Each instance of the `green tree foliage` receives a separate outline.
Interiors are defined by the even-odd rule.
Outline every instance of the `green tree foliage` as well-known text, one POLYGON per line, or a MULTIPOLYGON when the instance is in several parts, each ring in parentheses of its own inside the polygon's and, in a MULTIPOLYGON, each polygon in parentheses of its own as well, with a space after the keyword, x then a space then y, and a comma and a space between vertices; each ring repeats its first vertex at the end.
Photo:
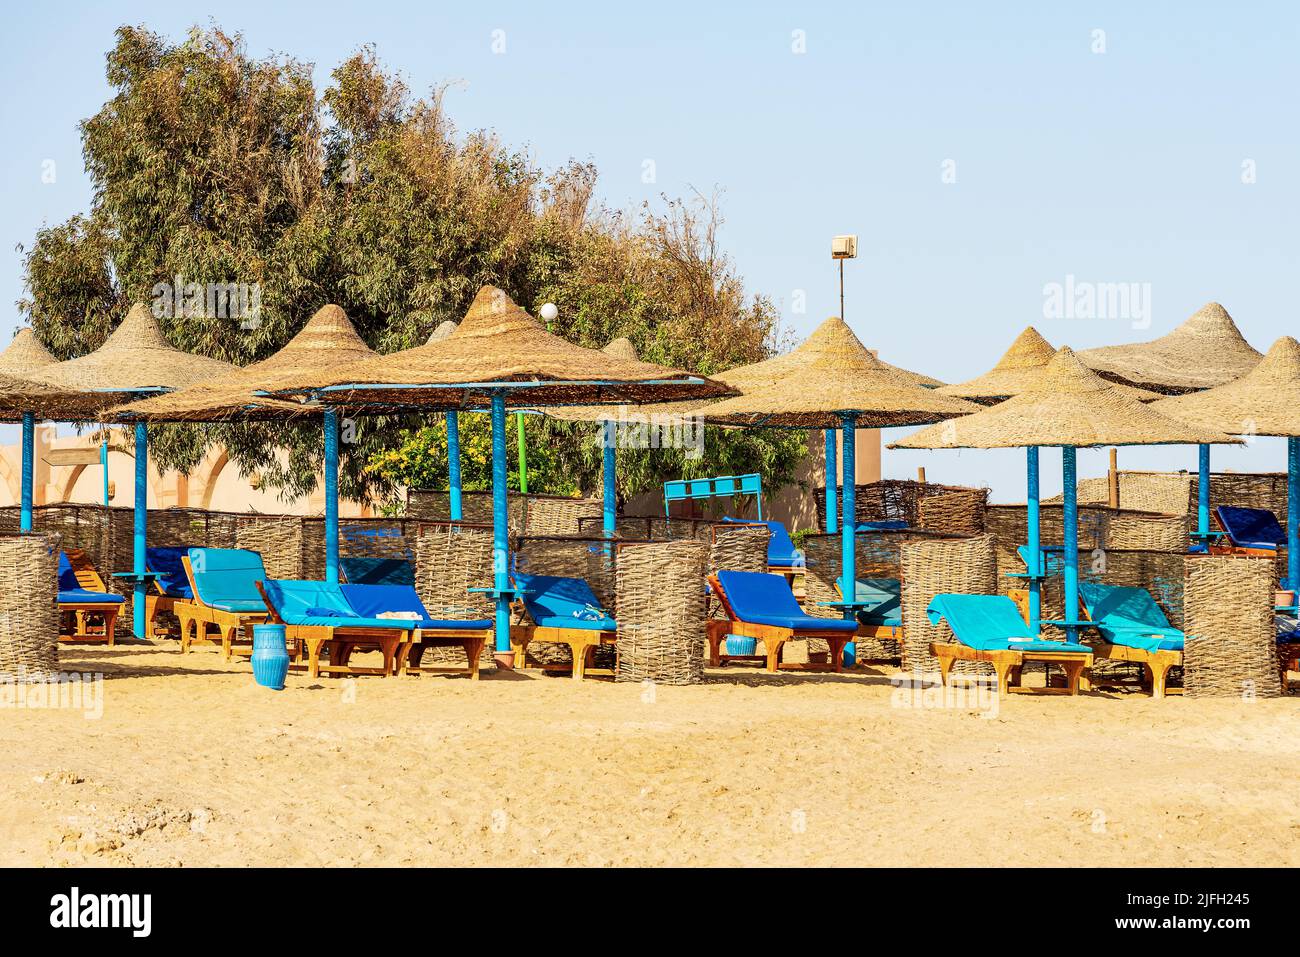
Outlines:
MULTIPOLYGON (((459 135, 442 108, 442 90, 418 99, 365 48, 338 66, 318 97, 308 65, 287 57, 251 59, 240 36, 195 28, 181 44, 129 25, 119 29, 106 61, 113 98, 81 125, 85 162, 95 188, 90 211, 40 231, 25 254, 26 295, 19 303, 40 339, 62 359, 99 346, 132 301, 155 301, 158 283, 248 283, 261 288, 259 323, 183 311, 159 317, 166 334, 180 348, 242 364, 266 357, 283 345, 322 304, 339 303, 371 346, 383 352, 419 345, 443 320, 459 320, 480 284, 496 283, 532 312, 549 300, 561 309, 553 331, 590 348, 627 335, 643 358, 707 374, 764 358, 778 345, 778 315, 768 298, 750 297, 718 243, 716 202, 704 196, 620 215, 595 203, 596 170, 578 162, 547 172, 485 130, 459 135)), ((320 429, 309 425, 170 426, 153 430, 151 449, 165 467, 189 470, 213 443, 223 443, 240 472, 294 497, 314 488, 321 455, 320 429)), ((342 493, 354 500, 382 496, 405 484, 446 485, 435 467, 446 438, 423 417, 382 415, 359 418, 351 442, 342 443, 342 493)), ((799 433, 724 433, 710 429, 703 458, 688 459, 682 449, 620 451, 620 490, 630 495, 674 475, 761 470, 772 485, 789 481, 805 446, 799 433)), ((599 483, 599 451, 592 426, 529 419, 532 491, 592 490, 599 483)), ((478 440, 476 424, 467 426, 469 446, 478 440)))

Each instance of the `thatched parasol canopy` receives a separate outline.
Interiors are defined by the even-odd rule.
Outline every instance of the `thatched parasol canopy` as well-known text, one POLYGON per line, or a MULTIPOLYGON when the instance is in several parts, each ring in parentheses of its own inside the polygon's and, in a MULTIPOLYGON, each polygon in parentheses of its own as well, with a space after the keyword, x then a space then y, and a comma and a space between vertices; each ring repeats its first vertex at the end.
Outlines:
POLYGON ((458 328, 457 323, 447 320, 438 325, 430 334, 426 341, 426 345, 434 343, 446 338, 454 332, 458 328))
POLYGON ((530 407, 565 404, 602 404, 610 402, 708 398, 732 393, 726 386, 680 370, 614 357, 600 351, 580 347, 548 332, 501 290, 486 285, 480 289, 459 327, 445 339, 401 352, 315 370, 300 377, 296 383, 273 390, 279 393, 319 393, 322 401, 345 406, 384 405, 442 409, 481 408, 495 390, 505 389, 507 405, 530 407))
POLYGON ((638 361, 639 357, 634 346, 627 337, 618 337, 603 347, 601 351, 616 358, 631 361, 638 361))
POLYGON ((137 302, 101 347, 88 354, 37 370, 33 376, 64 395, 47 410, 52 418, 89 405, 97 411, 121 401, 125 394, 176 389, 229 376, 237 371, 237 367, 225 362, 187 353, 169 345, 146 305, 137 302))
MULTIPOLYGON (((965 382, 941 387, 937 390, 941 394, 963 398, 983 404, 992 404, 1019 394, 1032 386, 1039 374, 1057 352, 1033 326, 1027 326, 994 367, 985 374, 965 382)), ((1161 397, 1159 393, 1116 383, 1114 387, 1141 401, 1152 401, 1161 397)))
POLYGON ((935 391, 914 384, 871 354, 842 319, 831 316, 801 346, 786 355, 718 375, 719 379, 742 390, 741 396, 699 406, 692 412, 711 423, 744 426, 785 426, 801 428, 836 428, 843 424, 842 413, 854 413, 857 427, 872 428, 921 424, 976 411, 978 407, 961 399, 940 395, 935 391))
POLYGON ((56 364, 58 360, 41 344, 30 328, 22 328, 15 336, 11 342, 0 354, 0 371, 17 375, 21 377, 33 370, 56 364))
POLYGON ((1264 358, 1249 373, 1230 383, 1202 392, 1164 399, 1151 407, 1157 411, 1208 428, 1221 430, 1231 434, 1290 437, 1300 436, 1300 343, 1288 336, 1277 339, 1264 358))
POLYGON ((1016 448, 1034 446, 1095 446, 1163 444, 1240 444, 1217 430, 1198 427, 1159 413, 1117 389, 1086 367, 1069 347, 1062 347, 1039 375, 1032 387, 1001 403, 972 415, 932 426, 893 444, 890 448, 1016 448))
POLYGON ((1224 307, 1212 301, 1167 335, 1149 342, 1088 349, 1079 353, 1079 358, 1105 378, 1171 395, 1175 395, 1225 384, 1249 372, 1261 360, 1261 354, 1247 342, 1224 307))
POLYGON ((139 419, 150 421, 217 421, 238 418, 242 420, 273 420, 320 412, 320 407, 266 397, 257 393, 274 391, 281 383, 298 381, 315 368, 373 358, 377 355, 359 336, 345 313, 339 306, 331 304, 319 309, 294 337, 272 356, 234 371, 216 382, 210 382, 109 409, 101 418, 117 421, 139 419))

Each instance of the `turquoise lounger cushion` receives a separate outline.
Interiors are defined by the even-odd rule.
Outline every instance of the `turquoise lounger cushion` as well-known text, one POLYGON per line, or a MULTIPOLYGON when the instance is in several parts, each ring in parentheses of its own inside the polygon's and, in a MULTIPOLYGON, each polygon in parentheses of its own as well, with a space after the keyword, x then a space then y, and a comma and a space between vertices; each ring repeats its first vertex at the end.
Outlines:
POLYGON ((479 619, 461 620, 432 618, 426 609, 413 586, 378 584, 359 584, 347 583, 339 587, 356 616, 364 618, 375 618, 384 613, 413 613, 421 616, 414 623, 415 627, 426 629, 482 630, 492 627, 492 619, 479 619))
POLYGON ((188 556, 194 576, 198 600, 217 609, 239 613, 265 611, 265 605, 257 588, 257 582, 267 580, 266 572, 261 555, 254 551, 242 549, 203 548, 189 548, 188 556))
POLYGON ((1080 597, 1088 614, 1104 638, 1113 644, 1149 651, 1164 650, 1184 650, 1184 633, 1170 625, 1166 616, 1146 589, 1091 582, 1080 582, 1080 597))
POLYGON ((945 618, 958 641, 977 650, 1010 650, 1025 651, 1090 652, 1089 648, 1078 643, 1046 641, 1030 629, 1013 600, 1007 596, 985 595, 942 594, 935 597, 926 610, 931 623, 936 625, 945 618))
POLYGON ((778 521, 755 521, 724 516, 723 522, 745 524, 765 524, 769 530, 767 557, 768 565, 772 567, 796 567, 803 565, 802 554, 796 548, 784 524, 778 521))
POLYGON ((1217 518, 1232 543, 1237 547, 1275 550, 1286 543, 1286 534, 1274 513, 1266 509, 1250 508, 1231 506, 1218 506, 1215 510, 1217 518))
POLYGON ((855 601, 870 603, 868 607, 857 610, 857 619, 863 625, 901 627, 901 582, 897 579, 882 578, 880 579, 858 579, 855 584, 855 601))
POLYGON ((372 628, 410 630, 417 626, 410 620, 372 618, 357 615, 344 596, 339 586, 317 581, 268 579, 264 583, 268 599, 284 622, 293 625, 319 625, 337 628, 372 628))
POLYGON ((720 571, 717 577, 732 611, 740 621, 755 624, 762 624, 796 630, 856 632, 857 622, 853 620, 814 617, 802 612, 784 575, 735 571, 720 571))
POLYGON ((182 564, 182 557, 187 554, 188 549, 173 547, 148 547, 146 551, 146 568, 157 575, 157 581, 164 594, 174 598, 189 599, 194 597, 182 564))
POLYGON ((414 569, 411 561, 398 558, 354 557, 340 558, 340 567, 348 584, 415 586, 414 569))
POLYGON ((526 610, 537 626, 603 631, 617 630, 617 623, 602 606, 588 583, 584 579, 516 573, 514 577, 516 586, 523 592, 522 597, 526 610))
POLYGON ((908 528, 908 523, 903 520, 885 520, 883 521, 877 521, 859 522, 856 526, 854 531, 858 532, 891 531, 904 530, 908 528))

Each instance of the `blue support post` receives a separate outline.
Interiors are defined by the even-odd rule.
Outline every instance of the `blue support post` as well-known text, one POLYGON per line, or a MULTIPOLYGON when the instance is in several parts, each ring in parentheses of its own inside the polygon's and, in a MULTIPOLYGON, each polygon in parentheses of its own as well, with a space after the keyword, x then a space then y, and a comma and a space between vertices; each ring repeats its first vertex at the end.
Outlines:
POLYGON ((22 415, 21 476, 21 499, 20 532, 25 533, 31 532, 33 525, 34 450, 34 439, 35 421, 33 413, 27 412, 22 415))
POLYGON ((144 639, 146 635, 145 606, 148 583, 146 577, 147 493, 148 438, 147 426, 143 421, 135 424, 135 479, 134 502, 133 583, 133 634, 138 639, 144 639))
POLYGON ((337 584, 339 580, 339 524, 338 501, 338 475, 339 461, 338 442, 339 436, 337 414, 333 408, 325 408, 323 414, 324 450, 325 519, 325 579, 328 584, 337 584))
POLYGON ((1038 446, 1026 448, 1028 521, 1027 543, 1030 556, 1029 577, 1029 626, 1032 631, 1037 632, 1041 621, 1041 578, 1044 569, 1041 554, 1040 523, 1040 466, 1038 446))
POLYGON ((837 466, 836 430, 827 428, 824 432, 825 446, 825 530, 827 534, 833 534, 837 531, 836 500, 838 494, 836 474, 837 466))
MULTIPOLYGON (((852 603, 856 598, 856 565, 855 542, 856 523, 855 486, 855 433, 856 415, 844 414, 842 420, 842 465, 843 469, 842 492, 841 541, 841 600, 852 603)), ((853 608, 844 608, 844 618, 854 618, 853 608)))
POLYGON ((1210 534, 1210 446, 1202 443, 1199 447, 1199 459, 1197 528, 1198 538, 1202 544, 1208 544, 1210 534))
POLYGON ((446 421, 449 476, 449 498, 450 520, 455 521, 462 521, 462 486, 458 412, 453 410, 446 413, 446 421))
POLYGON ((493 462, 493 548, 496 652, 506 653, 510 652, 508 574, 509 570, 508 523, 506 428, 506 412, 503 392, 497 391, 491 397, 491 419, 493 462))
POLYGON ((1287 588, 1292 589, 1300 589, 1300 438, 1288 437, 1288 504, 1287 525, 1288 577, 1287 588))
MULTIPOLYGON (((1072 446, 1062 446, 1063 488, 1064 555, 1065 620, 1070 623, 1079 619, 1078 541, 1077 474, 1076 449, 1072 446)), ((1066 625, 1067 640, 1074 641, 1077 637, 1077 627, 1066 625)))
POLYGON ((617 507, 616 490, 616 424, 613 420, 602 423, 603 441, 603 530, 605 539, 613 539, 616 531, 616 511, 617 507))

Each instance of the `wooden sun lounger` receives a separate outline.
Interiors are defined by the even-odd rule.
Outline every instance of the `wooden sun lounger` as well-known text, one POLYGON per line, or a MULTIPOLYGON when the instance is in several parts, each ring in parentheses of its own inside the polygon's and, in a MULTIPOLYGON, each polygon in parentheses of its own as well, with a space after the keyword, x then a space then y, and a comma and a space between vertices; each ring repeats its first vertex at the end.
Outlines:
POLYGON ((747 656, 763 661, 768 672, 775 673, 781 670, 801 670, 842 672, 844 646, 854 638, 853 633, 839 630, 820 630, 813 626, 798 629, 743 621, 737 617, 717 576, 709 576, 708 584, 719 601, 726 621, 709 620, 706 625, 706 634, 710 647, 710 665, 715 667, 741 656, 725 656, 721 654, 721 644, 727 634, 754 638, 763 642, 766 656, 747 656), (825 664, 811 663, 804 664, 782 663, 782 645, 795 638, 802 639, 816 638, 828 642, 831 660, 825 664))
POLYGON ((180 624, 181 653, 188 653, 192 644, 208 644, 212 640, 207 628, 214 626, 218 629, 220 646, 225 659, 231 660, 235 652, 252 655, 252 626, 266 622, 269 616, 266 612, 231 612, 212 607, 203 602, 198 591, 189 557, 182 557, 182 563, 194 597, 192 600, 174 599, 172 609, 180 624))
POLYGON ((510 625, 510 642, 515 654, 515 668, 526 669, 527 651, 531 642, 551 642, 565 644, 572 650, 572 676, 580 681, 587 676, 615 677, 616 669, 591 668, 591 658, 596 648, 606 644, 617 647, 616 632, 588 629, 541 626, 530 623, 519 623, 510 625))
POLYGON ((285 625, 287 641, 299 646, 290 666, 291 670, 305 670, 310 678, 317 678, 323 673, 329 675, 370 675, 385 676, 397 673, 397 661, 406 659, 404 646, 418 641, 418 633, 411 630, 387 628, 366 628, 355 626, 337 627, 321 625, 296 625, 285 622, 267 596, 263 581, 256 584, 266 601, 271 622, 285 625), (350 666, 349 661, 353 651, 377 648, 384 657, 380 668, 350 666), (322 650, 328 650, 328 664, 321 664, 320 655, 322 650))
MULTIPOLYGON (((60 620, 66 614, 73 620, 72 630, 64 630, 61 623, 59 640, 70 643, 104 641, 110 647, 115 644, 114 635, 116 621, 125 603, 119 601, 77 601, 73 602, 59 602, 60 620), (91 623, 91 618, 99 618, 102 624, 94 627, 91 623)), ((105 583, 84 550, 73 548, 62 549, 80 588, 87 592, 108 593, 105 583)))

